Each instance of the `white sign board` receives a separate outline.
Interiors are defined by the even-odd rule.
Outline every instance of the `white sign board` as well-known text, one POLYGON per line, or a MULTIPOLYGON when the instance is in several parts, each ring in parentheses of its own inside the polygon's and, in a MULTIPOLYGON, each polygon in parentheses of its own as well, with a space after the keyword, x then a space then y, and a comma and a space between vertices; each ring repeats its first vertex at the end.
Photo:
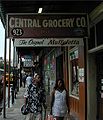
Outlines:
POLYGON ((36 38, 38 39, 34 38, 21 38, 23 39, 19 38, 17 39, 15 39, 14 44, 15 47, 36 47, 37 46, 39 47, 48 46, 46 47, 53 46, 51 47, 55 46, 53 47, 58 46, 83 46, 84 45, 83 42, 83 38, 42 38, 40 39, 36 38))

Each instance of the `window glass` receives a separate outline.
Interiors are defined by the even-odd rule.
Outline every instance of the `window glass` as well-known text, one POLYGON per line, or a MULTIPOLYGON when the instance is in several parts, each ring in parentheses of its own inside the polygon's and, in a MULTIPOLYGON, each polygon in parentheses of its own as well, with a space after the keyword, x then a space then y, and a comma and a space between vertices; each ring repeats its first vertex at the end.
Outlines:
POLYGON ((70 55, 70 80, 71 78, 70 87, 70 94, 75 96, 78 97, 79 95, 79 87, 78 74, 78 68, 79 70, 78 63, 78 50, 73 50, 75 51, 70 52, 69 57, 70 55))
POLYGON ((97 22, 96 29, 97 41, 97 46, 102 45, 103 43, 103 20, 101 21, 98 23, 97 22))

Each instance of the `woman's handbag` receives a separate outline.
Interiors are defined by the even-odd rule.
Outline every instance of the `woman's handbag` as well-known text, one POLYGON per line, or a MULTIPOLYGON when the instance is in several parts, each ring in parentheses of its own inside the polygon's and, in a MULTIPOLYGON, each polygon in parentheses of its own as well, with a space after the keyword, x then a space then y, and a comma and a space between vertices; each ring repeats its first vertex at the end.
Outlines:
POLYGON ((29 112, 29 108, 25 105, 23 104, 21 107, 21 112, 23 115, 27 115, 29 112))
POLYGON ((47 116, 46 120, 54 120, 53 115, 47 115, 47 116))
POLYGON ((58 120, 52 115, 48 114, 46 120, 58 120))

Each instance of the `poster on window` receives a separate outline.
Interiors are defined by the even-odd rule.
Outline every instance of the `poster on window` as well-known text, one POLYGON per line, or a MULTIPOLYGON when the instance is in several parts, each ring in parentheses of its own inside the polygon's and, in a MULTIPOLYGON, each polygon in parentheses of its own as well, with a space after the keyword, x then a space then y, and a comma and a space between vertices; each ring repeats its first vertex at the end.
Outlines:
POLYGON ((79 82, 84 82, 84 68, 80 68, 79 71, 79 77, 78 75, 79 78, 79 82))

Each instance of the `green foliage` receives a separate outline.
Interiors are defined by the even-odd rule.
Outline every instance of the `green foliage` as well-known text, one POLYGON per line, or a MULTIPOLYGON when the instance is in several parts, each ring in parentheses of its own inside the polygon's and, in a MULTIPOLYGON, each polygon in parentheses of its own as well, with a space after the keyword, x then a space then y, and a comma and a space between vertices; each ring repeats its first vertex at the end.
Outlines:
MULTIPOLYGON (((4 63, 2 62, 0 62, 0 68, 3 69, 4 69, 4 63)), ((8 64, 6 64, 6 70, 8 73, 8 64)), ((11 72, 13 72, 13 67, 10 67, 11 72)))
POLYGON ((4 69, 4 65, 1 61, 0 63, 0 68, 3 69, 4 69))

